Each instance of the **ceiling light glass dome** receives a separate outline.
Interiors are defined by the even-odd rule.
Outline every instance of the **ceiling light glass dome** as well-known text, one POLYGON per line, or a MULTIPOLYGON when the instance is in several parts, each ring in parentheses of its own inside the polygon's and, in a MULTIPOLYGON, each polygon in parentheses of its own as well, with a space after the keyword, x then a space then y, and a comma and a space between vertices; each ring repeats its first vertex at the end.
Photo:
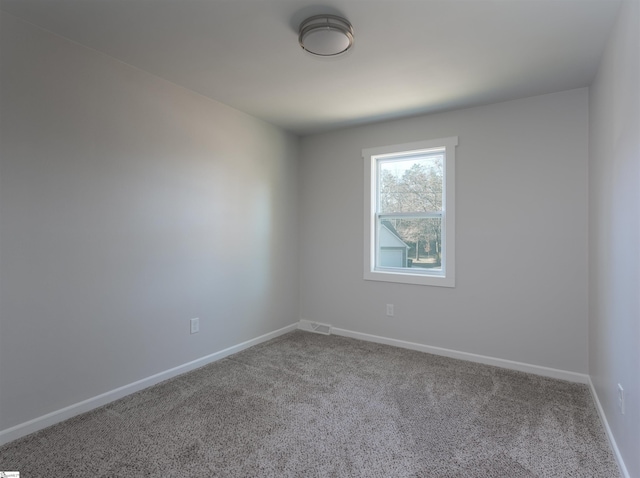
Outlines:
POLYGON ((339 55, 345 52, 351 48, 354 42, 353 27, 347 20, 341 17, 333 15, 317 15, 309 18, 302 22, 299 29, 299 44, 306 51, 314 55, 327 57, 339 55))

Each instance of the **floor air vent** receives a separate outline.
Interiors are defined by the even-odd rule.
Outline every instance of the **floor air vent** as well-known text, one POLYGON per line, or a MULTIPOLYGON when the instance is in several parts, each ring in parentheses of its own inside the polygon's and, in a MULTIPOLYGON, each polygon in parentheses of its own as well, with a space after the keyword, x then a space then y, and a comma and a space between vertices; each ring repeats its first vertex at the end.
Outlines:
POLYGON ((314 332, 326 335, 330 335, 331 331, 331 326, 324 324, 311 323, 312 327, 313 332, 314 332))
POLYGON ((326 324, 312 323, 310 324, 311 328, 311 331, 317 333, 326 335, 330 335, 331 333, 331 326, 326 324))
POLYGON ((302 319, 299 324, 299 329, 310 332, 326 335, 331 335, 332 326, 329 324, 314 322, 308 320, 302 319))

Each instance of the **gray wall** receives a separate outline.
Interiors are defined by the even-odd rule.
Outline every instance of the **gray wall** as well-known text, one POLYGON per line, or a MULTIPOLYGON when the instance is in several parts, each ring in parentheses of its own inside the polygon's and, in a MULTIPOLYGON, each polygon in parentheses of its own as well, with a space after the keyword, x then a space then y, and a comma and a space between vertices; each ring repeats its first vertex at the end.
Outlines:
POLYGON ((589 165, 590 191, 590 220, 589 243, 590 248, 589 331, 589 369, 592 381, 618 446, 632 477, 640 477, 640 352, 640 3, 634 0, 624 3, 590 92, 590 161, 589 165), (624 417, 617 408, 617 383, 621 383, 626 393, 626 412, 624 417))
POLYGON ((35 28, 3 12, 2 29, 0 208, 0 425, 1 430, 296 322, 298 318, 297 256, 297 139, 274 127, 98 53, 35 28), (200 317, 201 333, 190 336, 188 319, 200 317))
POLYGON ((457 111, 371 125, 303 138, 301 142, 300 187, 300 245, 301 319, 330 323, 344 329, 579 373, 587 373, 587 227, 588 89, 570 91, 457 111), (363 171, 362 148, 448 137, 459 136, 456 158, 456 288, 452 289, 368 281, 363 280, 363 171), (395 318, 385 316, 387 303, 395 304, 395 318))

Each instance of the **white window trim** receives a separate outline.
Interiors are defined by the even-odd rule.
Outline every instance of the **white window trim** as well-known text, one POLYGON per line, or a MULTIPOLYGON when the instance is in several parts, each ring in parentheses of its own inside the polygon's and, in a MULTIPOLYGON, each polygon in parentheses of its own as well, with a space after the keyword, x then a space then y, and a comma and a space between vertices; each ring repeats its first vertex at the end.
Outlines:
POLYGON ((446 138, 363 149, 362 154, 364 164, 364 280, 370 280, 432 286, 455 287, 455 152, 459 137, 446 138), (410 273, 406 269, 390 270, 375 270, 375 263, 376 191, 372 181, 376 178, 376 157, 389 154, 432 149, 445 147, 444 185, 445 191, 443 201, 443 253, 442 271, 436 274, 410 273))

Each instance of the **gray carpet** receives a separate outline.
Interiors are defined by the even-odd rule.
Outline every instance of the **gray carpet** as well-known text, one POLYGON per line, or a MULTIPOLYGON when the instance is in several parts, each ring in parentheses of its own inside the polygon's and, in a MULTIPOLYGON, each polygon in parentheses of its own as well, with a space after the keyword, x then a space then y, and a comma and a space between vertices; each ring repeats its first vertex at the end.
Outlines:
POLYGON ((618 469, 586 386, 337 336, 326 336, 296 331, 0 447, 0 470, 20 470, 22 478, 47 477, 389 477, 512 477, 619 477, 618 469))

